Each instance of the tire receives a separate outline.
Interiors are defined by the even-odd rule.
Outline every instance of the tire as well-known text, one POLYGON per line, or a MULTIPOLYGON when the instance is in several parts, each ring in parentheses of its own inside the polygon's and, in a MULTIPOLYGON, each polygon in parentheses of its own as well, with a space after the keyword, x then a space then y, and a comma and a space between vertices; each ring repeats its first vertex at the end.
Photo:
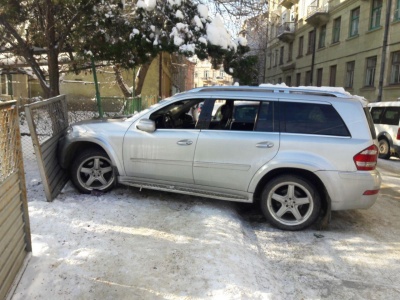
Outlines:
POLYGON ((112 164, 108 156, 103 150, 97 149, 88 149, 79 154, 78 156, 73 162, 70 172, 71 172, 71 180, 78 190, 82 193, 90 193, 94 190, 105 192, 109 191, 115 186, 116 178, 112 164))
POLYGON ((390 151, 391 151, 389 143, 387 139, 385 138, 383 138, 379 140, 379 158, 385 159, 389 159, 391 155, 390 156, 390 151))
POLYGON ((261 208, 264 215, 271 224, 280 229, 293 231, 297 230, 301 230, 310 226, 314 223, 320 214, 321 206, 321 198, 315 186, 306 180, 296 176, 288 175, 283 175, 272 180, 266 185, 263 191, 261 201, 261 208))

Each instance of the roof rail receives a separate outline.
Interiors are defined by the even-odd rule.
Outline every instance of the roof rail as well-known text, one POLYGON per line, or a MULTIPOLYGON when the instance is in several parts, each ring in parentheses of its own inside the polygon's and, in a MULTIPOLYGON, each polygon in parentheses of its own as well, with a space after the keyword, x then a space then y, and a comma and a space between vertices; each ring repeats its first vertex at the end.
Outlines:
POLYGON ((222 91, 226 91, 261 92, 295 94, 307 95, 324 96, 331 97, 348 98, 353 96, 341 88, 323 87, 291 87, 268 85, 261 85, 259 86, 221 86, 201 87, 190 90, 189 92, 205 92, 222 91))

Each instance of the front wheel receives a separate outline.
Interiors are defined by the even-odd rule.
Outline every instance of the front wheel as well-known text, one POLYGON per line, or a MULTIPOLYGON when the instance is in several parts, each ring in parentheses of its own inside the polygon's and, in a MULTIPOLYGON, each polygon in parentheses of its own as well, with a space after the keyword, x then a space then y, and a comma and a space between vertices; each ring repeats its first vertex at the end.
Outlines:
POLYGON ((301 230, 313 224, 318 217, 321 207, 321 201, 320 196, 315 186, 306 180, 296 176, 288 175, 283 175, 272 180, 266 185, 262 194, 261 207, 264 215, 269 222, 278 228, 285 230, 301 230))
POLYGON ((88 149, 81 153, 74 161, 71 168, 71 180, 81 193, 91 193, 92 190, 98 190, 104 192, 111 190, 115 186, 116 177, 110 160, 104 151, 97 149, 88 149))

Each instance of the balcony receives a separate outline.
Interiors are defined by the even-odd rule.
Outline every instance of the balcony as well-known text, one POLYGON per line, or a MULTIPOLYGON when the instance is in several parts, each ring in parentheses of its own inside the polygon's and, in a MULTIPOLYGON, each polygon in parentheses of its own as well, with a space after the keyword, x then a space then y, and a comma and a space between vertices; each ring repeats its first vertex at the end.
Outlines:
POLYGON ((308 6, 306 22, 311 25, 315 27, 318 27, 326 24, 329 20, 329 7, 328 0, 316 0, 308 6))
POLYGON ((290 9, 293 5, 298 3, 299 0, 283 0, 281 1, 280 1, 279 5, 283 6, 288 9, 290 9))
POLYGON ((297 27, 297 23, 293 22, 285 22, 277 28, 277 35, 278 39, 286 43, 288 43, 292 42, 295 38, 295 32, 297 27))

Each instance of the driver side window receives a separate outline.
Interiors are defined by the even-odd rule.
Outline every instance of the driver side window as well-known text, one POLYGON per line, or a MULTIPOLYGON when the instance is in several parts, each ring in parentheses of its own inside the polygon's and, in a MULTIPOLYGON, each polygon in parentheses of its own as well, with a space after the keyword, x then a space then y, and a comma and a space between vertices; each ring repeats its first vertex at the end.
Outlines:
POLYGON ((190 99, 188 100, 177 101, 167 106, 162 108, 155 112, 150 115, 150 119, 154 121, 157 129, 195 129, 198 120, 201 112, 202 104, 205 101, 202 99, 190 99))

